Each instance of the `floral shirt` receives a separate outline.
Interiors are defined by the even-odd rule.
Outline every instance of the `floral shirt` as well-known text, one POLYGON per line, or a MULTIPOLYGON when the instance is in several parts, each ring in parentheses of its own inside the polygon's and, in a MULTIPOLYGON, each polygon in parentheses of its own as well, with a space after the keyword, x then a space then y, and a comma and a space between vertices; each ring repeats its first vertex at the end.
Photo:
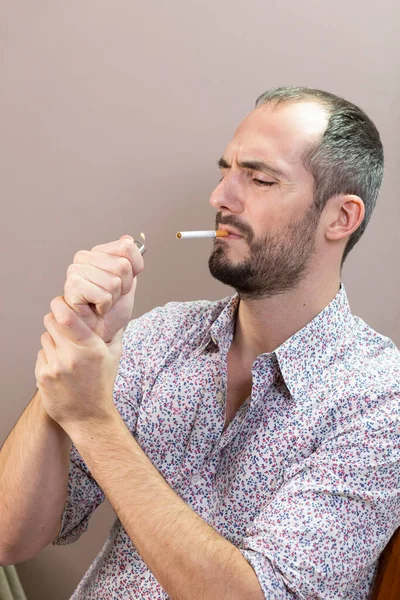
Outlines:
MULTIPOLYGON (((252 366, 252 392, 224 431, 227 380, 227 355, 232 339, 239 300, 237 295, 219 301, 171 302, 131 321, 124 332, 123 349, 114 389, 114 401, 128 429, 174 491, 205 521, 240 550, 255 572, 267 600, 302 599, 367 599, 376 571, 377 559, 400 522, 400 354, 394 343, 351 314, 343 283, 336 296, 320 314, 271 353, 259 354, 252 366)), ((146 566, 117 517, 103 547, 75 591, 71 600, 163 600, 169 597, 146 566)), ((105 497, 74 446, 72 446, 68 493, 60 532, 53 544, 67 544, 76 540, 86 530, 91 514, 105 497)))

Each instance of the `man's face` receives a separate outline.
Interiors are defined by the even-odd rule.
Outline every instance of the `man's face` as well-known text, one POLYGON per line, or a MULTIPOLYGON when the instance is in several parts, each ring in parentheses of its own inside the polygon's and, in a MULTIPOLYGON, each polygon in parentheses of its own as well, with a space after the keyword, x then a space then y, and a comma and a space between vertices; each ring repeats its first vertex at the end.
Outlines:
POLYGON ((210 202, 217 210, 216 227, 231 230, 240 235, 215 239, 212 253, 209 260, 210 273, 217 279, 234 288, 242 298, 258 298, 272 296, 294 288, 307 273, 316 250, 316 233, 319 217, 313 201, 314 183, 312 175, 302 165, 302 153, 323 134, 329 118, 324 108, 313 102, 285 103, 279 106, 265 105, 251 112, 242 122, 220 160, 221 181, 211 195, 210 202))

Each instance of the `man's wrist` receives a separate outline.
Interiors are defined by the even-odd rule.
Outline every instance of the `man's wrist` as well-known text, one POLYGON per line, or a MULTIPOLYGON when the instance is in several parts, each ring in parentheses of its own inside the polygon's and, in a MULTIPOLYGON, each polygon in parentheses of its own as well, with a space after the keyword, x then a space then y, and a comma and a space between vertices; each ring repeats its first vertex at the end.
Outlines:
POLYGON ((124 424, 122 419, 114 404, 109 408, 103 412, 83 420, 78 420, 62 424, 63 429, 68 433, 74 443, 82 442, 86 443, 91 439, 95 439, 100 432, 103 436, 107 429, 111 434, 118 427, 124 424))

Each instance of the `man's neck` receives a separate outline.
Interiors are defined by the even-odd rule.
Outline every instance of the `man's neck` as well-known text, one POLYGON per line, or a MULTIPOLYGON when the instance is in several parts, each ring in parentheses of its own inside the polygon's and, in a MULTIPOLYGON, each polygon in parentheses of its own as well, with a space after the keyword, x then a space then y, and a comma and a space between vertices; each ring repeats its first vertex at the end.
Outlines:
POLYGON ((289 338, 311 321, 330 303, 337 294, 340 288, 340 276, 329 281, 304 281, 298 288, 274 297, 253 300, 245 299, 240 299, 237 315, 234 337, 232 346, 243 359, 252 361, 260 354, 274 351, 289 338))

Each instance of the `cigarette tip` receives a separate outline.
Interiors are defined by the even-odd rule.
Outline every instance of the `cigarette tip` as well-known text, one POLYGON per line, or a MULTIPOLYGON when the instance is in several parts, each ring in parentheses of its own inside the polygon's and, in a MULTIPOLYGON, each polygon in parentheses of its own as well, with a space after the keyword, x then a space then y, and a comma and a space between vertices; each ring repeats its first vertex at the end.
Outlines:
POLYGON ((177 232, 176 234, 176 238, 179 239, 183 238, 182 237, 182 236, 181 232, 177 232))

